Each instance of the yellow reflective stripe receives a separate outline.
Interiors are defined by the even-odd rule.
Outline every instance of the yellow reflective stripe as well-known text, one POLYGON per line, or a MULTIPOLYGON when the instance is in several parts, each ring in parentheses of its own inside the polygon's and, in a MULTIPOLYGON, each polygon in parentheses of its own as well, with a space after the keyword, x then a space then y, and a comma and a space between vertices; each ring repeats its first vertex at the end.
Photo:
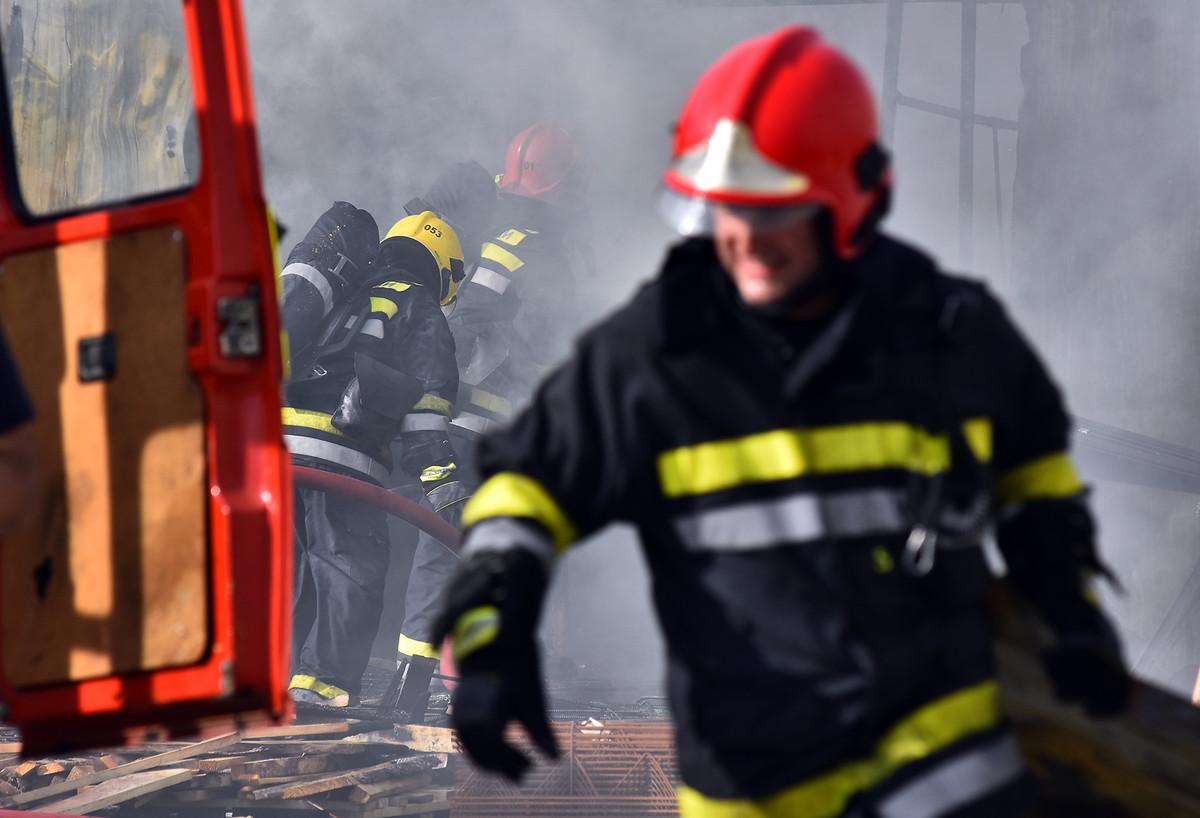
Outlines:
POLYGON ((373 296, 370 299, 370 312, 379 312, 385 314, 389 320, 396 315, 399 309, 398 305, 388 298, 373 296))
MULTIPOLYGON (((658 456, 658 470, 663 492, 668 498, 708 493, 740 485, 789 479, 808 475, 898 468, 929 475, 947 470, 950 463, 950 447, 948 439, 902 421, 853 424, 807 429, 779 429, 730 440, 709 442, 667 451, 658 456)), ((986 454, 990 460, 990 421, 977 419, 964 423, 964 431, 977 456, 986 454)))
POLYGON ((398 640, 397 652, 411 657, 418 656, 437 660, 440 655, 439 649, 431 643, 426 642, 414 639, 401 633, 398 640))
POLYGON ((983 418, 974 418, 963 422, 963 431, 967 442, 975 456, 981 462, 986 463, 991 461, 993 456, 993 449, 992 426, 990 420, 983 418))
POLYGON ((454 659, 458 662, 494 641, 499 634, 500 622, 500 614, 498 608, 489 605, 467 610, 456 622, 453 631, 453 645, 454 659))
POLYGON ((532 519, 541 524, 551 534, 557 551, 561 551, 578 538, 574 525, 559 504, 539 482, 527 476, 513 472, 501 472, 488 479, 475 493, 464 509, 463 526, 468 527, 482 520, 497 517, 515 517, 532 519))
POLYGON ((487 242, 483 245, 482 254, 482 258, 488 260, 494 261, 503 266, 512 273, 524 265, 524 263, 519 257, 502 247, 492 242, 487 242))
POLYGON ((512 414, 512 404, 508 399, 473 386, 470 391, 470 402, 488 411, 505 415, 512 414))
POLYGON ((456 469, 456 464, 451 463, 444 465, 433 465, 425 468, 421 473, 419 478, 421 482, 435 482, 444 479, 452 474, 456 469))
POLYGON ((344 695, 348 696, 348 691, 334 685, 322 682, 310 675, 297 674, 292 677, 288 685, 289 689, 298 689, 309 690, 327 699, 331 699, 344 695))
POLYGON ((886 734, 869 757, 845 763, 829 772, 762 799, 714 799, 682 785, 677 792, 681 818, 790 818, 801 815, 811 818, 834 818, 841 815, 851 798, 858 793, 876 786, 903 767, 932 755, 973 734, 998 725, 1001 717, 998 685, 992 680, 956 692, 930 703, 901 721, 886 734))
POLYGON ((415 285, 409 282, 388 281, 381 284, 377 285, 376 289, 388 289, 397 292, 404 292, 415 285))
POLYGON ((508 229, 497 237, 499 241, 503 242, 511 246, 518 246, 528 235, 520 230, 512 229, 508 229))
POLYGON ((1062 499, 1076 496, 1084 490, 1084 486, 1068 454, 1063 451, 1040 458, 1008 471, 998 477, 995 484, 995 494, 1000 503, 1010 503, 1044 499, 1062 499))
POLYGON ((449 417, 452 411, 452 404, 446 399, 427 393, 420 398, 411 411, 430 411, 439 413, 449 417))
POLYGON ((340 430, 332 426, 330 414, 316 411, 282 407, 282 425, 313 429, 337 436, 345 436, 340 430))

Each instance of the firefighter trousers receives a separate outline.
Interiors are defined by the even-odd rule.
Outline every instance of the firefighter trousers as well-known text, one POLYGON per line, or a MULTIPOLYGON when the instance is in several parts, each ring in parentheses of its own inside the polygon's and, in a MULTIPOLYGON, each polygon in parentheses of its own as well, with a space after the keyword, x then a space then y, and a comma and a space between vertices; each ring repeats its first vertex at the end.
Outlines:
POLYGON ((293 611, 293 653, 296 673, 309 676, 357 696, 381 614, 389 551, 385 513, 369 505, 317 490, 300 488, 295 491, 295 577, 293 611))

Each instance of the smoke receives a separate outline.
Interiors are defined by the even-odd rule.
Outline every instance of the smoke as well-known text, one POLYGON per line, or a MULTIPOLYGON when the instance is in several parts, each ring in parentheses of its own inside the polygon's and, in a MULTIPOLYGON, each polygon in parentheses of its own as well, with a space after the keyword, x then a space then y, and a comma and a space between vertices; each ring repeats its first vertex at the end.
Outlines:
MULTIPOLYGON (((966 200, 959 172, 960 124, 936 110, 959 108, 963 74, 961 5, 939 2, 906 4, 899 72, 899 92, 917 103, 899 107, 892 140, 899 188, 890 230, 923 245, 951 268, 989 280, 1041 347, 1079 414, 1200 449, 1193 409, 1199 379, 1190 363, 1198 296, 1194 260, 1196 115, 1187 111, 1196 87, 1197 17, 1188 0, 1124 3, 1095 0, 1044 0, 1038 3, 982 3, 976 6, 975 108, 985 118, 971 130, 974 158, 966 200)), ((877 89, 882 87, 887 28, 884 4, 711 6, 544 0, 453 0, 437 4, 383 0, 253 0, 246 11, 268 198, 297 238, 331 201, 342 197, 372 211, 384 230, 443 166, 472 158, 499 172, 510 136, 539 118, 557 119, 582 138, 588 167, 598 276, 584 283, 574 322, 586 327, 652 275, 671 237, 653 211, 657 180, 669 151, 671 125, 694 78, 723 51, 742 39, 791 23, 812 23, 858 60, 877 89)), ((1138 667, 1177 689, 1189 689, 1200 651, 1162 637, 1162 626, 1197 560, 1195 498, 1103 482, 1095 494, 1106 550, 1132 591, 1126 600, 1112 600, 1138 667)), ((656 694, 662 667, 643 566, 628 532, 617 530, 569 556, 556 583, 550 615, 553 640, 586 675, 622 683, 616 697, 656 694)))

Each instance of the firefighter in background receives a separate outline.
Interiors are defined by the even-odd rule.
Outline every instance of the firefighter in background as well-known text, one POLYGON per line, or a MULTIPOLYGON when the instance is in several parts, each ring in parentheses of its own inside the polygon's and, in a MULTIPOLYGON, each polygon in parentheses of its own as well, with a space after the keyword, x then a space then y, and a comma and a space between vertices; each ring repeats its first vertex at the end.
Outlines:
MULTIPOLYGON (((516 135, 508 148, 493 233, 482 244, 478 266, 467 277, 450 319, 462 381, 457 413, 451 424, 451 436, 460 455, 459 466, 465 479, 476 484, 471 455, 478 435, 510 419, 554 361, 566 351, 572 331, 571 309, 575 302, 575 281, 567 236, 579 235, 572 218, 580 212, 583 195, 577 144, 567 131, 553 123, 537 123, 516 135)), ((431 635, 441 591, 457 564, 457 557, 422 533, 405 598, 405 618, 398 644, 398 661, 405 671, 401 710, 416 690, 429 686, 440 652, 431 635)), ((482 168, 474 166, 454 187, 458 195, 431 192, 424 200, 460 210, 472 202, 477 212, 482 204, 492 204, 477 175, 482 168)))
MULTIPOLYGON (((375 220, 366 212, 340 201, 322 216, 290 256, 283 272, 282 318, 292 344, 292 369, 283 416, 285 440, 295 464, 320 468, 383 486, 389 477, 392 439, 402 438, 401 467, 420 480, 431 505, 445 516, 456 515, 467 494, 458 478, 446 427, 458 386, 453 340, 440 307, 451 302, 464 275, 463 254, 453 228, 430 211, 400 219, 380 244, 375 220)), ((380 615, 390 549, 384 512, 364 503, 309 488, 296 490, 296 577, 294 611, 294 652, 296 672, 289 685, 296 702, 342 707, 355 702, 380 615)))
POLYGON ((448 587, 442 632, 452 632, 460 676, 452 714, 464 749, 482 766, 518 778, 529 761, 503 739, 506 722, 520 720, 539 748, 555 753, 539 681, 535 630, 550 568, 563 550, 613 519, 638 526, 668 651, 668 688, 676 724, 682 816, 932 817, 1022 816, 1030 798, 1028 778, 1000 709, 985 593, 992 580, 979 542, 993 523, 1012 586, 1032 602, 1055 637, 1046 662, 1060 695, 1102 715, 1122 710, 1131 691, 1114 630, 1089 595, 1090 576, 1102 571, 1083 487, 1067 453, 1068 419, 1060 395, 1037 356, 984 285, 945 274, 922 252, 877 232, 893 186, 870 89, 857 67, 810 28, 790 27, 736 46, 702 75, 679 117, 663 210, 689 239, 671 249, 659 276, 583 339, 510 428, 484 437, 477 456, 485 481, 467 507, 463 565, 448 587))

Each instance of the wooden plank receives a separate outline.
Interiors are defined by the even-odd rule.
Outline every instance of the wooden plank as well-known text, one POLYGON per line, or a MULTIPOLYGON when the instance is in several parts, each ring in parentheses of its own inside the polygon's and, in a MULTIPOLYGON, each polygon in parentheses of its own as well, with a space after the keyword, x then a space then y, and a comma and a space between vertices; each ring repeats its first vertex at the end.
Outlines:
POLYGON ((96 766, 102 769, 111 769, 125 763, 121 757, 110 754, 106 754, 97 758, 96 766))
POLYGON ((263 778, 304 775, 326 772, 333 766, 333 757, 322 755, 309 756, 300 755, 287 757, 240 762, 230 770, 234 781, 256 781, 263 778))
POLYGON ((384 797, 410 792, 413 790, 428 786, 432 781, 430 773, 423 773, 419 775, 391 781, 387 781, 374 784, 357 784, 350 788, 348 795, 349 801, 360 804, 365 804, 384 797))
POLYGON ((454 732, 451 728, 422 725, 398 725, 392 730, 366 732, 348 737, 343 741, 352 742, 385 743, 403 746, 418 752, 454 754, 458 751, 454 732))
POLYGON ((352 742, 348 740, 305 740, 273 739, 256 742, 255 746, 269 752, 279 751, 290 753, 310 753, 355 754, 367 752, 379 746, 363 742, 352 742))
POLYGON ((133 773, 116 780, 110 780, 72 797, 48 804, 43 809, 49 812, 65 815, 85 815, 183 782, 195 775, 195 771, 181 768, 170 768, 133 773))
POLYGON ((365 768, 344 771, 338 774, 299 784, 286 784, 253 791, 249 795, 253 800, 271 799, 298 799, 358 784, 376 783, 387 778, 398 777, 411 773, 416 774, 433 768, 438 762, 438 758, 431 756, 414 756, 391 760, 365 768))
POLYGON ((95 772, 95 768, 91 765, 87 764, 77 764, 68 774, 66 780, 69 781, 73 781, 95 772))
POLYGON ((67 771, 68 767, 61 762, 51 761, 39 765, 37 769, 36 774, 40 776, 53 776, 67 771))
POLYGON ((261 727, 249 728, 241 732, 241 738, 248 740, 271 738, 280 738, 349 733, 352 723, 348 720, 334 722, 261 727))
POLYGON ((237 733, 231 733, 187 745, 162 753, 142 758, 110 769, 100 770, 82 778, 32 790, 0 800, 0 808, 9 808, 31 803, 123 776, 164 766, 189 758, 222 749, 236 744, 240 740, 237 733))

